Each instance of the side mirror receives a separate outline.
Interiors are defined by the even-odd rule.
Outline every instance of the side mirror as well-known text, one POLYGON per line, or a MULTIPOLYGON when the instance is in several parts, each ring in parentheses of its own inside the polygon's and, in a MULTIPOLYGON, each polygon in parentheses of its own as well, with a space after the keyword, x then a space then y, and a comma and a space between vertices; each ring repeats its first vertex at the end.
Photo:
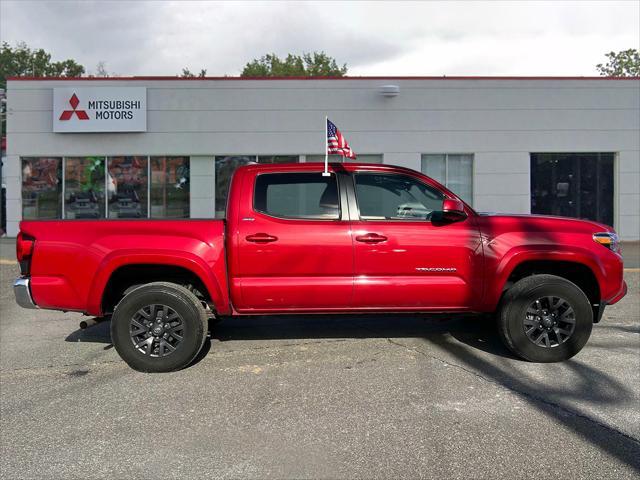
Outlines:
POLYGON ((463 220, 467 218, 467 214, 464 209, 464 205, 461 200, 456 199, 452 199, 446 198, 443 201, 443 217, 445 220, 454 222, 463 220))

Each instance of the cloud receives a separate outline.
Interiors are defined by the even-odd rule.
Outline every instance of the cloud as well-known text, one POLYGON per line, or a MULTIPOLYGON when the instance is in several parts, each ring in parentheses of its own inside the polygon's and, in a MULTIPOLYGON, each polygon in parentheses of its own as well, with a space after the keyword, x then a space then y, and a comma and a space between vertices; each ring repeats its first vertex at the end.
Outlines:
POLYGON ((99 61, 105 61, 109 71, 124 75, 176 75, 186 66, 195 71, 205 67, 210 75, 238 75, 247 61, 271 52, 281 55, 323 50, 350 67, 349 74, 356 75, 592 75, 606 51, 637 47, 640 42, 640 7, 637 2, 271 2, 121 2, 117 1, 89 2, 62 1, 34 2, 3 0, 0 4, 0 29, 2 40, 12 43, 22 41, 52 53, 55 59, 74 58, 91 71, 99 61))

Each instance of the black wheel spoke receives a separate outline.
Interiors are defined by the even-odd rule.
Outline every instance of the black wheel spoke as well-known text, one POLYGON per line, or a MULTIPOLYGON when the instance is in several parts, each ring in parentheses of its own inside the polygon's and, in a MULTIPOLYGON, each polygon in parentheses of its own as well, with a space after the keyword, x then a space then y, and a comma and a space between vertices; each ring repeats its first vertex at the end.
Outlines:
POLYGON ((180 314, 167 305, 152 304, 140 308, 130 319, 129 327, 130 337, 135 348, 143 355, 151 357, 164 357, 173 353, 180 345, 183 339, 185 326, 180 314))
POLYGON ((133 328, 134 327, 136 328, 135 332, 132 328, 131 335, 137 335, 148 332, 148 327, 143 324, 142 323, 132 319, 131 323, 133 328))
POLYGON ((546 296, 537 299, 530 304, 525 313, 523 321, 523 325, 526 336, 536 345, 545 348, 557 347, 569 339, 572 335, 575 329, 575 314, 573 308, 566 299, 555 296, 546 296))

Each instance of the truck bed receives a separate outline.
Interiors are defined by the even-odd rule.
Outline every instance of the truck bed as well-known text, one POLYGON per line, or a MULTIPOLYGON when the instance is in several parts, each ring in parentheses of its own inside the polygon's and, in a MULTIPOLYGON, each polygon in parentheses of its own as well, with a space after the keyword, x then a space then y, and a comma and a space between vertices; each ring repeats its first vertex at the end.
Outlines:
POLYGON ((52 308, 83 312, 92 315, 101 315, 103 290, 112 274, 121 266, 134 263, 138 265, 160 265, 169 263, 180 266, 199 275, 211 295, 223 309, 228 303, 224 242, 225 223, 221 220, 202 220, 180 219, 176 220, 101 220, 25 221, 21 223, 21 234, 35 239, 33 254, 29 268, 31 293, 36 304, 42 308, 52 308))

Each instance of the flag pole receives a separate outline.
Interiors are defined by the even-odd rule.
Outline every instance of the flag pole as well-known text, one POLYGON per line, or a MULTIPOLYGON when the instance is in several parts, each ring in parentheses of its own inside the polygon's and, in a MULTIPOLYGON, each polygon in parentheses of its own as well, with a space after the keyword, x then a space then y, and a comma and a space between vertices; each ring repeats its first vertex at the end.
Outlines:
POLYGON ((324 140, 325 160, 324 171, 322 175, 325 176, 330 176, 329 172, 328 171, 328 138, 328 116, 325 116, 325 129, 324 140))

